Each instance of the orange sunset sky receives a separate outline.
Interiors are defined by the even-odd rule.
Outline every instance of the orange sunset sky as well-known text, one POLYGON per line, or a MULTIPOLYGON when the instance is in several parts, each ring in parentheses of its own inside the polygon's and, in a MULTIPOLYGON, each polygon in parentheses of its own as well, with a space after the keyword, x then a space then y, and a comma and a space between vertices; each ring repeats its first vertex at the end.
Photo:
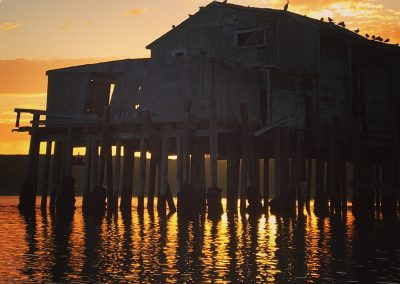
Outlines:
MULTIPOLYGON (((197 11, 199 6, 207 5, 210 1, 196 0, 67 0, 0 0, 0 154, 28 154, 29 135, 11 132, 15 121, 14 107, 26 108, 45 109, 47 79, 45 75, 46 70, 73 65, 125 58, 137 58, 150 56, 145 46, 170 29, 172 25, 178 24, 197 11)), ((312 18, 331 17, 338 21, 345 21, 349 29, 360 29, 362 34, 366 33, 379 35, 384 38, 390 38, 392 43, 400 42, 400 0, 290 0, 289 10, 312 18)), ((282 9, 287 0, 227 0, 235 4, 282 9)))

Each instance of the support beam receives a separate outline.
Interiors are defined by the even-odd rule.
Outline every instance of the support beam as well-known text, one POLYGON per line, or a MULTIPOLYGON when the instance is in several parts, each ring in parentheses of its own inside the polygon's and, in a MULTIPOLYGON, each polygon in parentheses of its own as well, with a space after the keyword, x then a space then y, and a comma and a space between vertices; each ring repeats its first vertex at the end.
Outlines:
POLYGON ((89 207, 89 203, 91 189, 92 185, 93 187, 91 173, 93 165, 91 164, 92 162, 92 150, 93 146, 92 142, 88 139, 86 142, 85 159, 85 178, 83 195, 82 208, 85 212, 89 207))
POLYGON ((138 211, 143 211, 144 207, 144 197, 145 193, 146 177, 146 142, 145 138, 141 138, 140 143, 140 148, 139 175, 139 182, 138 203, 138 208, 137 206, 138 211))
POLYGON ((91 151, 90 156, 90 190, 90 194, 93 194, 95 188, 98 182, 97 177, 98 179, 98 145, 96 141, 92 140, 90 141, 91 145, 90 150, 91 151))
POLYGON ((150 159, 149 174, 149 180, 148 184, 149 184, 148 194, 147 205, 147 209, 150 211, 152 211, 154 207, 154 197, 156 181, 156 162, 154 157, 152 153, 151 161, 150 159))
POLYGON ((121 140, 117 140, 116 145, 116 152, 114 169, 113 192, 113 208, 114 210, 118 208, 118 202, 120 191, 121 170, 121 140))
POLYGON ((211 187, 214 188, 218 188, 218 170, 217 166, 218 156, 218 148, 217 127, 215 118, 211 118, 209 124, 210 134, 209 132, 210 142, 210 161, 211 181, 211 187))
POLYGON ((47 205, 48 186, 49 182, 50 173, 51 155, 52 145, 52 141, 48 141, 46 147, 46 155, 45 160, 44 171, 42 189, 41 208, 42 211, 46 211, 47 205))
POLYGON ((264 203, 264 207, 267 208, 268 206, 270 195, 269 185, 270 183, 269 168, 270 170, 269 163, 269 159, 270 158, 266 157, 264 159, 264 170, 263 174, 264 178, 264 186, 263 191, 264 203))
POLYGON ((72 128, 73 127, 69 126, 67 128, 66 138, 65 149, 65 162, 64 175, 70 177, 72 177, 72 163, 73 153, 72 138, 73 140, 72 134, 73 136, 72 128))
POLYGON ((169 138, 163 136, 162 141, 161 162, 161 181, 159 193, 158 200, 157 208, 159 213, 160 214, 164 215, 166 212, 166 199, 167 195, 168 173, 168 156, 169 138))
POLYGON ((125 214, 130 214, 131 212, 132 199, 133 181, 134 160, 133 153, 133 148, 131 144, 130 144, 128 140, 124 146, 124 161, 123 178, 123 182, 121 196, 121 202, 120 207, 121 211, 125 214))
POLYGON ((236 210, 237 206, 239 187, 240 165, 240 160, 237 156, 235 144, 231 140, 231 144, 227 145, 228 149, 227 158, 227 186, 226 190, 227 194, 227 201, 228 209, 236 210))
MULTIPOLYGON (((152 123, 149 112, 145 112, 143 116, 144 124, 146 130, 148 134, 149 140, 151 144, 150 146, 152 150, 152 156, 155 160, 157 166, 161 171, 161 164, 162 164, 161 160, 162 150, 159 145, 162 145, 162 140, 159 135, 157 131, 153 128, 152 123)), ((166 201, 167 201, 170 212, 176 212, 176 209, 173 198, 172 193, 167 180, 166 193, 166 201)))
POLYGON ((107 204, 108 210, 112 210, 113 206, 113 200, 114 196, 113 187, 114 184, 113 179, 114 179, 113 175, 113 171, 112 152, 112 147, 110 143, 108 146, 107 144, 106 162, 106 169, 107 189, 107 204))
POLYGON ((30 131, 31 137, 29 151, 28 166, 27 171, 27 175, 25 183, 21 185, 20 192, 19 203, 18 207, 22 212, 29 213, 33 212, 35 208, 37 187, 37 179, 39 158, 40 138, 38 132, 39 120, 40 114, 34 114, 33 116, 32 127, 30 131))
POLYGON ((177 155, 176 166, 176 191, 178 195, 181 193, 183 178, 183 169, 182 160, 183 162, 182 155, 182 139, 181 137, 177 137, 176 140, 176 151, 177 155))
POLYGON ((52 189, 50 195, 50 212, 53 213, 55 212, 55 205, 56 199, 61 183, 61 174, 62 150, 62 146, 60 141, 55 141, 54 152, 53 161, 52 182, 52 189))

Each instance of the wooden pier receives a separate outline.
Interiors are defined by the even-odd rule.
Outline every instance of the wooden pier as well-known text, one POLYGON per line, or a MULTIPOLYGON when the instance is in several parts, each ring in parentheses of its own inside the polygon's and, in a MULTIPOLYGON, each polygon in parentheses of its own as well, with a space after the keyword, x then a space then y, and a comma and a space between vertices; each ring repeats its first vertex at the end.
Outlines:
POLYGON ((212 2, 181 24, 147 46, 152 55, 150 59, 131 59, 76 66, 48 71, 47 110, 14 109, 17 115, 16 130, 30 133, 29 164, 25 183, 21 186, 20 209, 28 213, 35 208, 40 143, 47 143, 43 179, 41 208, 57 212, 73 206, 70 201, 74 192, 72 169, 74 147, 85 147, 85 176, 83 208, 88 212, 119 209, 128 214, 132 209, 132 198, 137 198, 138 211, 157 209, 162 216, 170 212, 202 214, 205 210, 216 219, 222 214, 221 197, 227 196, 227 210, 261 214, 264 208, 275 214, 296 215, 310 209, 310 200, 315 199, 314 210, 319 216, 345 213, 349 199, 357 216, 380 211, 386 218, 397 218, 399 205, 399 178, 400 89, 398 85, 400 58, 400 50, 397 46, 372 41, 344 28, 285 11, 247 7, 225 3, 212 2), (171 183, 171 167, 168 156, 176 156, 175 182, 171 183), (31 115, 30 125, 20 126, 20 115, 31 115), (226 175, 226 188, 219 188, 221 175, 226 175), (226 171, 219 170, 218 161, 226 161, 226 171), (134 153, 140 153, 139 164, 135 165, 134 153), (134 177, 134 167, 139 168, 138 177, 134 177), (175 194, 178 198, 178 205, 173 204, 175 194))

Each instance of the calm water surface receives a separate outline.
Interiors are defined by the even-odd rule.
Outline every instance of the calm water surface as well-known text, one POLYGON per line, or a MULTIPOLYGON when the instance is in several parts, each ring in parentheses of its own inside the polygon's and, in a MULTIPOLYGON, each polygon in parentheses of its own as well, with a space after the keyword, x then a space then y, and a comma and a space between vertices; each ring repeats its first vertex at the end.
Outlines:
POLYGON ((62 225, 49 214, 42 215, 38 209, 35 217, 26 218, 18 213, 17 207, 18 197, 0 197, 0 282, 40 282, 44 281, 67 282, 143 282, 147 283, 168 282, 174 283, 201 282, 221 282, 336 283, 400 283, 400 236, 398 224, 387 224, 378 218, 362 221, 354 218, 350 211, 343 217, 318 218, 313 214, 300 218, 279 218, 272 215, 263 215, 259 218, 254 219, 247 216, 224 214, 220 221, 211 221, 204 217, 188 220, 179 217, 175 214, 166 219, 146 213, 139 215, 134 207, 130 218, 123 218, 121 214, 104 216, 96 219, 83 217, 80 206, 81 198, 72 221, 62 225))

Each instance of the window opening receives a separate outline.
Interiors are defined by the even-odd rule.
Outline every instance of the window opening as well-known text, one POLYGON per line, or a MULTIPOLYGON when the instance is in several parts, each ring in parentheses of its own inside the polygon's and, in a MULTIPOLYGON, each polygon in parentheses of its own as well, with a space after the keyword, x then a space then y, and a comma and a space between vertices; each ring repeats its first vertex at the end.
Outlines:
POLYGON ((253 30, 237 31, 236 34, 236 46, 241 47, 261 47, 266 45, 266 41, 265 34, 264 30, 260 29, 255 29, 253 30))

